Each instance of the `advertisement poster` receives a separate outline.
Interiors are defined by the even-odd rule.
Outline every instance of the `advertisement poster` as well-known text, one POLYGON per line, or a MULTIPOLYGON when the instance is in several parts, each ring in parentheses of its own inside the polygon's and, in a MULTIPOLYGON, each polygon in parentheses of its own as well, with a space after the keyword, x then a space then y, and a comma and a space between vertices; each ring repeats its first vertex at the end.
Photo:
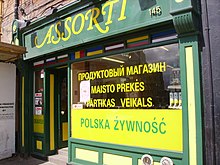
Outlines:
POLYGON ((15 154, 15 97, 16 77, 16 66, 13 64, 0 63, 0 78, 1 76, 0 83, 0 123, 1 127, 0 128, 0 160, 9 157, 11 157, 14 152, 15 154))

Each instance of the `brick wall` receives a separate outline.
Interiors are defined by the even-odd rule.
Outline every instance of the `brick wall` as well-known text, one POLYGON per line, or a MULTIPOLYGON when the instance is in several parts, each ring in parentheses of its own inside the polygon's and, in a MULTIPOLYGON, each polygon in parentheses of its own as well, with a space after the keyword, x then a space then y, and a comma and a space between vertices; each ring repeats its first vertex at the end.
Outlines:
MULTIPOLYGON (((60 8, 70 3, 76 1, 74 0, 19 0, 19 10, 18 8, 19 14, 19 19, 22 20, 30 20, 32 21, 44 16, 49 13, 50 13, 50 11, 53 7, 57 7, 60 8)), ((14 12, 15 0, 6 0, 4 1, 3 10, 3 14, 2 33, 3 33, 2 38, 2 42, 4 42, 11 43, 12 37, 11 38, 12 28, 12 23, 14 19, 14 12)))
POLYGON ((3 9, 3 16, 2 31, 3 35, 2 33, 2 40, 0 41, 10 43, 11 41, 12 23, 12 22, 14 18, 14 1, 16 0, 4 0, 3 9))

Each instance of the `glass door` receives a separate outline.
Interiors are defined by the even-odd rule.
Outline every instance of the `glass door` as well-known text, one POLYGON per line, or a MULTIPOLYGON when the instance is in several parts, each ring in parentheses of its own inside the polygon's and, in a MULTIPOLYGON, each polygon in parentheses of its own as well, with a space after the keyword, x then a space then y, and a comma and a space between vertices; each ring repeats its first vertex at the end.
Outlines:
POLYGON ((67 147, 68 145, 68 108, 68 100, 67 80, 67 68, 62 68, 64 69, 60 69, 57 71, 58 75, 58 79, 57 83, 58 87, 58 108, 58 148, 60 148, 67 147))

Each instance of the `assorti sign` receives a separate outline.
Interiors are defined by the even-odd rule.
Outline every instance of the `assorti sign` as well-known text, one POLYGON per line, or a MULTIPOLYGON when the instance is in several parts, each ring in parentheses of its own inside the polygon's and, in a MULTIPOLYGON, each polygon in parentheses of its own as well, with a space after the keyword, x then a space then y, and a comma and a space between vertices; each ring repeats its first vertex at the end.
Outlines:
POLYGON ((145 1, 137 0, 111 0, 104 3, 91 6, 85 9, 71 15, 67 17, 62 18, 62 16, 58 19, 51 24, 41 25, 41 27, 36 27, 37 30, 31 30, 23 34, 24 36, 24 41, 28 51, 23 59, 28 59, 32 58, 55 51, 58 51, 103 38, 125 32, 127 31, 145 27, 159 22, 163 22, 167 20, 171 20, 172 18, 169 13, 169 2, 160 0, 149 3, 145 3, 145 1))

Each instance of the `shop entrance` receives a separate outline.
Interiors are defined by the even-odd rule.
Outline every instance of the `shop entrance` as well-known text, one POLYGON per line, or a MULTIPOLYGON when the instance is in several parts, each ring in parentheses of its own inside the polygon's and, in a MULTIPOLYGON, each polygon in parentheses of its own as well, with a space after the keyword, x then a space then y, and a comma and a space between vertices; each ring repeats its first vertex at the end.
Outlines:
POLYGON ((57 111, 57 127, 58 125, 57 138, 58 136, 57 143, 58 149, 60 148, 67 147, 68 145, 68 101, 67 79, 67 67, 59 69, 56 70, 56 77, 55 82, 56 80, 55 87, 55 99, 57 99, 57 103, 55 103, 57 111))
POLYGON ((44 70, 43 69, 35 71, 34 76, 34 84, 35 92, 34 97, 35 101, 34 114, 33 118, 34 122, 33 127, 33 144, 34 152, 38 154, 46 155, 47 154, 51 155, 57 153, 57 150, 68 146, 68 98, 67 81, 67 66, 63 66, 61 67, 51 68, 44 70))

